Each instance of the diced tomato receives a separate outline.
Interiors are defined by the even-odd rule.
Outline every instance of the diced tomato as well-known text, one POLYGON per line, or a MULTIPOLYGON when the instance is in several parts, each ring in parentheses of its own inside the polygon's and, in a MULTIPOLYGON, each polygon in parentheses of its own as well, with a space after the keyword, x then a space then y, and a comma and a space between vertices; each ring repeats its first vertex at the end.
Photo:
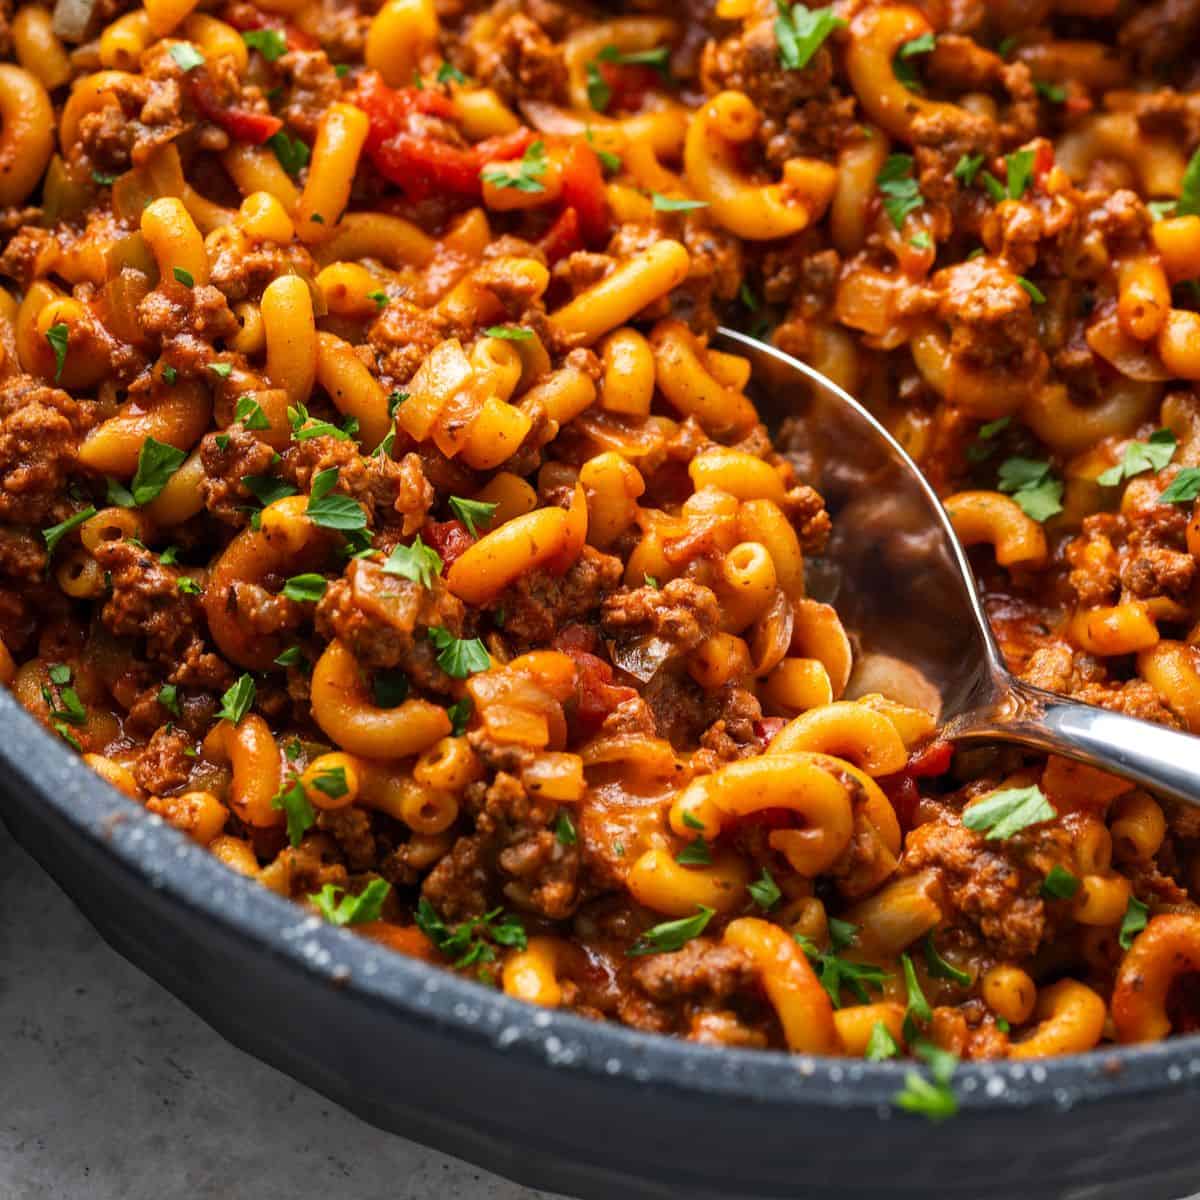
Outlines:
POLYGON ((950 768, 954 752, 953 744, 949 741, 934 740, 912 754, 904 770, 915 778, 931 777, 945 774, 950 768))
POLYGON ((1049 140, 1039 139, 1035 152, 1033 171, 1035 179, 1040 181, 1043 177, 1054 165, 1055 157, 1053 145, 1049 140))
POLYGON ((604 190, 604 182, 599 160, 592 148, 582 141, 574 141, 570 146, 563 162, 562 197, 564 205, 575 210, 582 236, 589 245, 598 248, 607 240, 610 226, 609 212, 604 190))
POLYGON ((424 115, 452 121, 456 113, 449 99, 433 89, 389 89, 377 72, 365 72, 354 94, 353 101, 370 119, 365 149, 377 171, 415 201, 446 192, 469 199, 481 198, 480 170, 488 162, 520 158, 534 139, 533 131, 524 128, 468 146, 459 146, 430 135, 413 116, 424 115))
POLYGON ((920 801, 920 794, 913 776, 906 771, 889 776, 879 777, 876 781, 883 790, 891 803, 902 830, 906 832, 912 829, 916 819, 917 807, 920 801))
POLYGON ((586 736, 596 732, 610 713, 626 700, 636 697, 636 689, 612 683, 613 669, 609 663, 583 648, 583 645, 595 645, 595 635, 582 626, 568 626, 556 636, 552 644, 557 649, 570 656, 576 665, 576 699, 569 711, 574 732, 586 736))
POLYGON ((192 100, 198 112, 206 119, 221 126, 235 141, 256 145, 263 144, 283 127, 283 121, 272 115, 232 105, 222 104, 208 75, 200 69, 190 75, 192 100))
POLYGON ((457 520, 442 522, 432 522, 423 527, 421 534, 423 541, 437 552, 447 568, 471 546, 475 541, 462 522, 457 520))
POLYGON ((583 248, 583 241, 580 234, 579 221, 575 207, 567 207, 560 215, 538 242, 550 265, 583 248))

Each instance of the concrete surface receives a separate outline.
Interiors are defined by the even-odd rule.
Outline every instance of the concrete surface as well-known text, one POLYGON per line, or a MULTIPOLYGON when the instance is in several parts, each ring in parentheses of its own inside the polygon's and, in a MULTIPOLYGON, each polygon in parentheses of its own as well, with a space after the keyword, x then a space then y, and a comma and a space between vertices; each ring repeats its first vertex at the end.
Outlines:
POLYGON ((554 1200, 362 1123, 315 1093, 228 1045, 172 996, 109 949, 61 892, 0 826, 0 1200, 342 1200, 554 1200))

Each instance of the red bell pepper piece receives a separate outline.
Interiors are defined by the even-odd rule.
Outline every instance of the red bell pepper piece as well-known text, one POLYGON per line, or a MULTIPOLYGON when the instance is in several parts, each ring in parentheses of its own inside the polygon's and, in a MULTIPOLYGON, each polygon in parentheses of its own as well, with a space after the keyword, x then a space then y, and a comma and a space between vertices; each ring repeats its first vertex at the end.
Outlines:
POLYGON ((570 146, 564 159, 561 194, 564 205, 576 211, 581 234, 589 245, 599 248, 608 238, 610 224, 608 208, 604 190, 604 180, 599 160, 592 148, 582 141, 574 141, 570 146))
POLYGON ((270 114, 222 103, 210 78, 203 70, 190 73, 192 102, 201 116, 223 128, 236 141, 259 146, 283 128, 283 121, 270 114))
POLYGON ((580 234, 579 219, 575 208, 567 207, 558 217, 539 241, 539 245, 550 265, 583 248, 583 241, 580 234))

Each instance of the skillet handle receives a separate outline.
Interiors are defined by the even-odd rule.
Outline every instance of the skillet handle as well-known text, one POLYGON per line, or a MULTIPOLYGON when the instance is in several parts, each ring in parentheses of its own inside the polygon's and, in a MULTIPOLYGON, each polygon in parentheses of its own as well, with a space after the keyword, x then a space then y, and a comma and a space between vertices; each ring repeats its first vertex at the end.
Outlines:
POLYGON ((1194 735, 1042 691, 1012 679, 1007 696, 997 705, 965 714, 948 723, 940 735, 956 741, 1000 741, 1011 742, 1067 757, 1130 779, 1156 793, 1200 808, 1200 745, 1194 735))

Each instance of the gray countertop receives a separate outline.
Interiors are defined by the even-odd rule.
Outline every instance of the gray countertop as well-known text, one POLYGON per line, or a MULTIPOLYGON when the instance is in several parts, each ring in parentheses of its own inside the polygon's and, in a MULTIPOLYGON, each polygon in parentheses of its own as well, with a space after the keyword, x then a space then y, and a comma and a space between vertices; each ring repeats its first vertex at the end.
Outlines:
POLYGON ((226 1043, 171 995, 114 953, 0 824, 0 1174, 0 1200, 268 1200, 341 1200, 554 1200, 362 1123, 315 1093, 226 1043))

